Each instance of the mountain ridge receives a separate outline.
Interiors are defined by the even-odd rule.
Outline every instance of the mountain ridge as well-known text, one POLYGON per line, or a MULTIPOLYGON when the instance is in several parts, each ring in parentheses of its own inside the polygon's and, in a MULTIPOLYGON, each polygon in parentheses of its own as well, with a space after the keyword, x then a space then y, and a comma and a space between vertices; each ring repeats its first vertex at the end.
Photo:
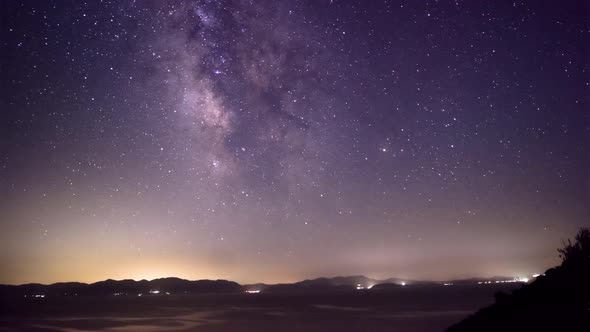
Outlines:
POLYGON ((304 291, 330 291, 359 289, 369 289, 378 285, 377 289, 390 289, 400 286, 429 286, 453 284, 476 284, 482 281, 508 279, 503 277, 462 279, 443 282, 437 281, 410 280, 397 278, 377 279, 367 277, 363 275, 321 277, 290 283, 267 284, 263 283, 247 284, 240 284, 233 281, 222 279, 209 279, 189 280, 176 277, 170 277, 158 278, 150 280, 144 279, 139 280, 127 279, 116 280, 108 279, 91 283, 71 282, 58 282, 50 284, 30 283, 18 285, 8 285, 0 284, 0 295, 7 296, 23 296, 42 297, 46 296, 131 295, 188 294, 256 292, 260 291, 271 292, 304 291))

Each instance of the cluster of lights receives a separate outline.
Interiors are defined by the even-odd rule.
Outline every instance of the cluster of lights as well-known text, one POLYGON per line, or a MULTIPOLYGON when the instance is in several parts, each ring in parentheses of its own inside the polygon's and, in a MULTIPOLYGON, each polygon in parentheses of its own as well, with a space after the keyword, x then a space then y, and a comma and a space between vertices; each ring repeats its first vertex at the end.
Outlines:
POLYGON ((257 294, 261 292, 260 290, 246 290, 245 293, 252 294, 257 294))
MULTIPOLYGON (((370 285, 364 286, 360 284, 357 284, 356 286, 356 290, 364 290, 364 289, 368 290, 374 287, 374 285, 370 285)), ((401 282, 400 284, 401 286, 405 286, 406 284, 406 282, 401 282)))
POLYGON ((368 290, 372 288, 375 285, 371 285, 363 286, 361 284, 357 284, 356 287, 357 290, 361 290, 366 289, 368 290))
MULTIPOLYGON (((149 293, 150 294, 154 295, 161 294, 161 291, 157 290, 150 290, 149 293)), ((143 296, 143 293, 139 293, 136 295, 140 297, 143 296)), ((123 295, 123 293, 116 293, 113 295, 123 295)), ((168 292, 164 292, 165 295, 170 295, 170 293, 168 292)), ((185 294, 187 293, 186 291, 185 294)))
POLYGON ((511 280, 505 280, 487 281, 481 281, 477 283, 479 284, 491 284, 510 283, 527 283, 529 282, 529 278, 525 278, 517 277, 511 280))
MULTIPOLYGON (((30 297, 39 298, 43 298, 46 296, 43 294, 33 294, 35 295, 31 295, 30 297)), ((27 296, 28 295, 24 295, 25 299, 27 296)))

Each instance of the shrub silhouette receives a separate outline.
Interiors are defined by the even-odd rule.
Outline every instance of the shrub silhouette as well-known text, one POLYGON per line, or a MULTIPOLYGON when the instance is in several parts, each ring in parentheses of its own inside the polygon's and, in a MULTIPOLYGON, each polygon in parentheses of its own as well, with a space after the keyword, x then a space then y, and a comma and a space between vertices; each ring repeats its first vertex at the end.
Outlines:
POLYGON ((562 259, 562 265, 574 265, 582 263, 587 260, 590 254, 590 228, 582 228, 578 233, 575 238, 576 242, 572 244, 570 239, 568 239, 567 243, 564 243, 564 247, 558 250, 559 254, 562 259))
POLYGON ((475 331, 479 332, 498 331, 590 331, 590 229, 582 227, 577 234, 573 244, 569 239, 558 252, 562 260, 561 265, 547 270, 544 275, 540 276, 533 282, 509 294, 498 293, 494 296, 496 300, 494 304, 481 310, 457 324, 448 328, 446 332, 454 332, 475 331))

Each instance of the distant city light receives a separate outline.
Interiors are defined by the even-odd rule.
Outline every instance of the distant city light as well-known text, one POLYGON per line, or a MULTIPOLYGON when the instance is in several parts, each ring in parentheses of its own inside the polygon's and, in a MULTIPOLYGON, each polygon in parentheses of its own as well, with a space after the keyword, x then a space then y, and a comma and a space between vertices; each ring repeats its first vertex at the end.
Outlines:
POLYGON ((249 294, 257 294, 261 292, 261 290, 246 290, 245 292, 249 294))
POLYGON ((372 288, 375 285, 370 285, 364 286, 361 284, 357 284, 356 287, 357 290, 361 290, 366 289, 368 290, 372 288))
POLYGON ((150 290, 149 293, 152 294, 158 294, 161 292, 158 290, 150 290))
POLYGON ((405 280, 404 282, 403 280, 401 283, 401 286, 405 286, 406 284, 405 280))
POLYGON ((523 277, 516 277, 513 279, 509 280, 505 280, 485 281, 480 281, 476 284, 491 284, 510 283, 527 283, 531 280, 529 278, 523 277))

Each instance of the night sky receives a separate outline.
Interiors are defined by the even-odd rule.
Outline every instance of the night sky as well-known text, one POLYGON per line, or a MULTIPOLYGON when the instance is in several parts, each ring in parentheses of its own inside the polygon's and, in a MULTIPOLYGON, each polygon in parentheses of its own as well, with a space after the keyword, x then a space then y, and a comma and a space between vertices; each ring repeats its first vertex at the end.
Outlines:
POLYGON ((242 282, 289 282, 311 277, 358 274, 370 276, 436 280, 480 276, 522 276, 542 272, 558 262, 557 248, 581 226, 590 224, 590 64, 590 10, 587 1, 350 1, 346 0, 256 1, 8 1, 1 1, 0 283, 50 282, 175 276, 189 279, 224 278, 242 282))

